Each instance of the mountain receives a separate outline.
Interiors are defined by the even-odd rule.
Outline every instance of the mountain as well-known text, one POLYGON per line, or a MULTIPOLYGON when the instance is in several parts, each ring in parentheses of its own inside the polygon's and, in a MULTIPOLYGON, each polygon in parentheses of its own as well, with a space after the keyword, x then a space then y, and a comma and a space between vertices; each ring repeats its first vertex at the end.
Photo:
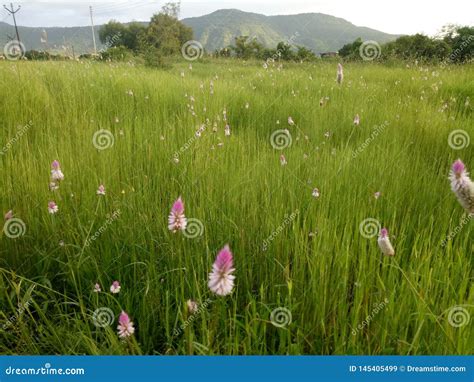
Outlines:
MULTIPOLYGON (((195 39, 201 42, 207 51, 212 51, 233 44, 235 36, 245 35, 256 38, 267 47, 275 47, 279 41, 290 41, 294 44, 305 46, 317 53, 329 51, 337 51, 346 43, 351 42, 360 37, 364 40, 373 40, 382 43, 393 40, 399 36, 385 33, 365 27, 359 27, 343 19, 319 13, 309 13, 293 15, 266 16, 260 14, 244 12, 236 9, 223 9, 204 16, 183 19, 182 22, 192 28, 194 32, 195 39)), ((19 26, 20 37, 27 50, 47 50, 72 54, 72 48, 76 54, 92 52, 93 48, 91 27, 27 27, 19 26), (47 44, 40 40, 47 36, 47 44)), ((0 21, 0 47, 9 41, 7 35, 14 36, 15 31, 13 26, 0 21)), ((99 25, 94 28, 98 51, 104 47, 99 41, 98 32, 101 26, 99 25)))
MULTIPOLYGON (((39 27, 28 27, 18 26, 21 41, 23 42, 27 50, 48 50, 71 55, 73 47, 75 55, 93 51, 92 32, 91 27, 49 27, 45 28, 39 27), (47 44, 41 42, 41 38, 47 37, 47 44)), ((0 46, 3 47, 9 40, 8 36, 15 37, 15 31, 14 26, 0 21, 0 46)), ((95 26, 95 33, 98 51, 103 47, 98 38, 98 32, 101 26, 95 26)))
POLYGON ((318 53, 339 50, 343 45, 360 37, 364 40, 373 40, 382 43, 395 39, 399 36, 385 33, 365 27, 359 27, 341 18, 319 13, 308 13, 293 15, 267 16, 259 14, 245 12, 234 9, 224 9, 200 17, 188 18, 181 20, 194 30, 195 38, 202 43, 206 50, 210 51, 227 46, 233 43, 236 36, 246 35, 251 37, 255 37, 267 47, 276 47, 278 42, 291 40, 294 44, 304 46, 318 53))

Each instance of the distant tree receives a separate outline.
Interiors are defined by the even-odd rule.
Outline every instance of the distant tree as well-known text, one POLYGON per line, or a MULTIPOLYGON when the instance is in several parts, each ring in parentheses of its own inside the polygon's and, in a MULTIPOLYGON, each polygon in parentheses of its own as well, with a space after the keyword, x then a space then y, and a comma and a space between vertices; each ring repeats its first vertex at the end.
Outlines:
POLYGON ((142 39, 142 48, 145 50, 151 47, 160 50, 161 53, 166 56, 175 54, 180 52, 182 46, 185 42, 193 39, 193 33, 192 29, 188 27, 178 20, 179 8, 179 3, 167 3, 162 9, 160 13, 153 15, 146 31, 142 39))
POLYGON ((362 44, 363 43, 361 38, 357 38, 354 42, 346 44, 338 51, 339 55, 340 56, 347 59, 360 59, 359 50, 359 49, 362 44))
POLYGON ((462 26, 448 25, 443 29, 442 33, 443 37, 443 41, 447 43, 451 48, 451 52, 449 56, 449 59, 454 62, 461 62, 470 60, 474 59, 474 27, 466 26, 462 26))
POLYGON ((126 27, 121 23, 114 20, 112 20, 105 24, 99 29, 99 37, 100 41, 104 44, 109 45, 109 47, 118 46, 124 45, 123 41, 123 37, 125 34, 126 27))
POLYGON ((384 45, 382 49, 386 55, 398 58, 405 59, 437 60, 441 60, 445 58, 450 54, 451 50, 450 46, 443 40, 431 38, 421 34, 416 34, 411 36, 403 36, 394 41, 384 45))
POLYGON ((316 57, 314 53, 310 50, 305 47, 301 46, 297 46, 296 59, 300 60, 301 61, 310 61, 315 59, 316 57))
POLYGON ((256 38, 250 39, 249 40, 249 36, 239 36, 235 38, 235 46, 230 47, 235 52, 236 57, 244 59, 255 58, 259 58, 264 48, 262 44, 258 42, 256 38))
POLYGON ((281 59, 288 61, 295 59, 295 55, 291 48, 291 45, 286 42, 279 42, 277 45, 277 51, 281 59))

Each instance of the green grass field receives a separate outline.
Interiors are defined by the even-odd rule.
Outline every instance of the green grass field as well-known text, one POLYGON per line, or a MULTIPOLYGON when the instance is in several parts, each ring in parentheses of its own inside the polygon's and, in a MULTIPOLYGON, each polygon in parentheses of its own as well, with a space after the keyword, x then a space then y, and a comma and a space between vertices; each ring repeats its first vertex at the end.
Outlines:
POLYGON ((456 67, 384 66, 371 63, 345 64, 343 85, 336 84, 336 63, 290 64, 265 70, 260 63, 225 61, 190 63, 182 61, 166 72, 132 65, 79 62, 0 62, 0 124, 1 162, 0 203, 3 214, 10 209, 20 221, 18 236, 2 232, 0 242, 0 353, 5 354, 442 354, 473 354, 473 225, 451 191, 448 176, 452 162, 459 157, 474 172, 474 145, 461 138, 473 138, 474 65, 456 67), (234 256, 236 286, 231 296, 215 296, 206 284, 218 250, 228 243, 234 256), (171 233, 166 224, 172 203, 182 195, 186 217, 199 220, 196 233, 171 233), (135 334, 123 342, 117 335, 117 318, 124 309, 136 326, 135 334), (383 256, 377 244, 377 230, 386 226, 396 253, 393 257, 383 256), (57 191, 48 188, 52 160, 58 160, 65 177, 57 191), (98 309, 113 314, 106 327, 97 326, 93 318, 98 309), (191 298, 202 308, 190 315, 185 304, 191 298), (114 280, 120 281, 121 292, 113 295, 108 289, 114 280), (48 201, 56 201, 60 212, 48 214, 48 201), (224 136, 224 108, 232 135, 224 136), (460 140, 448 138, 454 130, 462 130, 460 140), (95 193, 101 183, 107 188, 105 197, 95 193), (353 126, 354 115, 360 114, 360 126, 353 126), (94 284, 99 283, 103 292, 94 293, 94 284), (319 198, 312 197, 314 187, 320 191, 319 198), (282 153, 288 164, 279 163, 282 153), (445 246, 442 241, 455 232, 445 246), (290 115, 296 125, 287 124, 290 115))

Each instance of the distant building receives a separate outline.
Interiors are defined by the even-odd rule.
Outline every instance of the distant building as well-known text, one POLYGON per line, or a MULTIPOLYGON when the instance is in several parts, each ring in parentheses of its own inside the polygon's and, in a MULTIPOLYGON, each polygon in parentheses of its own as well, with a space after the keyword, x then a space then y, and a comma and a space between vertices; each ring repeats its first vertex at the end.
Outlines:
POLYGON ((338 52, 323 52, 325 53, 321 53, 320 56, 321 58, 336 57, 338 56, 338 52))

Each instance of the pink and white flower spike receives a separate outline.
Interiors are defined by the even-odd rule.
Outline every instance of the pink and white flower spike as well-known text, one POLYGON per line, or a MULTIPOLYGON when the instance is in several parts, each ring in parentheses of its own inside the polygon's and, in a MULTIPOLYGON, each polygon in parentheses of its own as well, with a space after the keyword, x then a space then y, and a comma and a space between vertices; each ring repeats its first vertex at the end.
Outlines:
POLYGON ((175 232, 180 231, 178 230, 185 231, 187 224, 187 220, 184 214, 184 204, 180 196, 174 203, 171 210, 170 214, 168 218, 168 227, 170 231, 175 232))
POLYGON ((54 160, 51 165, 51 179, 53 182, 60 181, 64 180, 64 175, 61 170, 59 161, 55 160, 54 160))
POLYGON ((97 193, 96 191, 97 195, 104 195, 106 194, 105 187, 104 185, 100 185, 98 188, 97 193))
POLYGON ((458 200, 462 207, 470 214, 474 214, 474 182, 471 180, 463 162, 459 159, 453 163, 452 168, 450 172, 449 178, 451 182, 451 188, 458 200))
POLYGON ((50 201, 48 204, 48 210, 50 214, 55 214, 57 213, 59 209, 57 205, 54 201, 50 201))
POLYGON ((228 245, 225 245, 223 249, 219 252, 213 265, 211 274, 209 272, 209 280, 208 285, 211 291, 216 294, 221 296, 225 296, 231 293, 233 291, 235 276, 231 274, 234 272, 233 263, 233 258, 232 254, 228 245))
POLYGON ((110 292, 114 294, 116 294, 120 292, 121 288, 119 281, 114 281, 110 287, 110 292))
POLYGON ((133 322, 130 319, 128 315, 125 311, 122 311, 119 317, 118 322, 117 331, 118 329, 118 336, 121 338, 126 338, 134 334, 135 330, 133 322))
POLYGON ((394 256, 395 252, 388 235, 388 231, 386 228, 382 228, 380 232, 378 240, 378 244, 383 254, 389 256, 394 256))

